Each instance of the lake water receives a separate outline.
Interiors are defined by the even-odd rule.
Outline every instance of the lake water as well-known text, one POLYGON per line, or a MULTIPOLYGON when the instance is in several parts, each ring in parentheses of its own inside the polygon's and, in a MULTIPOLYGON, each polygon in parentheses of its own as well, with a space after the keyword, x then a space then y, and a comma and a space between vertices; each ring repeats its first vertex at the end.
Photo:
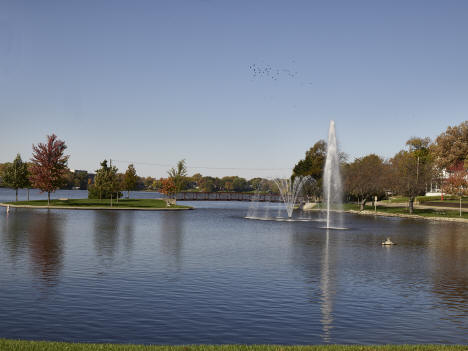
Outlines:
MULTIPOLYGON (((7 216, 5 208, 0 209, 0 337, 42 340, 155 344, 240 343, 318 344, 325 343, 468 343, 468 224, 406 219, 345 215, 346 231, 327 231, 320 228, 321 222, 276 222, 245 219, 249 204, 236 202, 193 202, 197 210, 178 212, 50 210, 12 209, 7 216), (384 248, 379 244, 389 235, 398 245, 384 248)), ((59 193, 56 197, 86 197, 86 192, 71 191, 59 193)), ((0 200, 14 200, 13 191, 0 189, 0 200)), ((158 194, 137 193, 132 195, 153 197, 158 194)), ((46 196, 34 193, 33 198, 46 196)))

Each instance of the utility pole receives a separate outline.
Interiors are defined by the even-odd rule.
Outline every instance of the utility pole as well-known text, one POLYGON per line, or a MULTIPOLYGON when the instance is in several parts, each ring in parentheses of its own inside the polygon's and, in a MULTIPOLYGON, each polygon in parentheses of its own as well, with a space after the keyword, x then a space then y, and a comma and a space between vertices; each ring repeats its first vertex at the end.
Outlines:
MULTIPOLYGON (((110 194, 110 207, 112 207, 112 204, 113 190, 111 185, 110 194)), ((109 170, 112 174, 112 160, 110 157, 110 168, 109 170)))

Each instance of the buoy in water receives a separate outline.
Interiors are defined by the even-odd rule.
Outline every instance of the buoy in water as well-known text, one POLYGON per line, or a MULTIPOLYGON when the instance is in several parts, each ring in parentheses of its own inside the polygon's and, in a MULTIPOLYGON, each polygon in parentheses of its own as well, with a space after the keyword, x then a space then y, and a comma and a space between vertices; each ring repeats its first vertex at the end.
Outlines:
POLYGON ((382 245, 397 245, 391 241, 390 238, 386 238, 386 240, 382 242, 382 245))

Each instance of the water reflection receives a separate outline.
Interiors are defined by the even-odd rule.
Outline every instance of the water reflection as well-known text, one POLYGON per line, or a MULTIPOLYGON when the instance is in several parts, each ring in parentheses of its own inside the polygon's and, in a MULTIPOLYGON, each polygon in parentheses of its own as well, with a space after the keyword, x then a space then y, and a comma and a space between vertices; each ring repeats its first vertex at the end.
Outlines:
POLYGON ((189 343, 291 343, 298 344, 341 343, 463 343, 468 329, 468 238, 466 225, 348 216, 350 231, 327 231, 316 228, 321 224, 310 222, 283 223, 245 220, 235 215, 239 204, 203 203, 206 208, 188 212, 104 211, 12 210, 8 218, 0 214, 0 337, 103 342, 160 344, 189 343), (386 249, 379 244, 389 235, 398 245, 386 249), (48 296, 41 296, 44 281, 56 287, 45 286, 48 296))
POLYGON ((101 263, 105 266, 111 266, 121 250, 127 261, 131 256, 134 244, 135 220, 135 211, 94 211, 94 243, 97 256, 101 263))
POLYGON ((162 219, 160 236, 161 234, 161 245, 162 253, 171 257, 173 257, 172 263, 173 271, 180 272, 182 268, 182 252, 184 237, 184 225, 185 213, 182 211, 175 211, 173 212, 168 212, 163 214, 162 219))
POLYGON ((2 218, 2 241, 7 252, 13 261, 14 262, 24 254, 27 252, 28 240, 28 231, 30 224, 32 211, 24 211, 13 209, 2 218))
POLYGON ((111 265, 114 256, 118 249, 117 245, 119 234, 118 230, 121 212, 117 211, 94 211, 94 237, 95 249, 99 258, 104 265, 111 265))
POLYGON ((326 235, 325 244, 323 248, 322 260, 321 277, 320 283, 321 293, 321 307, 322 317, 321 321, 322 323, 323 333, 322 337, 324 342, 328 343, 331 342, 331 332, 333 321, 333 290, 331 285, 332 283, 330 277, 329 238, 330 234, 328 229, 326 235))
POLYGON ((455 319, 466 318, 468 312, 468 237, 464 227, 455 225, 449 223, 441 225, 433 225, 428 235, 430 242, 430 252, 431 258, 430 262, 432 275, 433 291, 436 295, 447 308, 453 312, 452 314, 455 319))
POLYGON ((123 214, 123 234, 124 232, 123 239, 123 244, 125 252, 127 259, 130 258, 133 251, 134 243, 135 221, 135 211, 126 211, 123 214))
POLYGON ((50 211, 39 211, 33 213, 29 223, 29 245, 33 270, 38 275, 41 280, 45 282, 50 286, 56 284, 62 267, 63 255, 63 242, 62 233, 63 221, 66 220, 66 215, 61 212, 60 216, 50 211))
POLYGON ((293 258, 296 264, 304 274, 306 278, 306 283, 311 295, 310 303, 319 304, 321 318, 320 323, 322 331, 321 336, 322 342, 327 343, 332 342, 332 330, 334 326, 333 300, 336 293, 336 273, 335 250, 331 249, 336 245, 329 244, 333 237, 333 232, 326 230, 313 233, 297 232, 294 235, 294 253, 293 258))

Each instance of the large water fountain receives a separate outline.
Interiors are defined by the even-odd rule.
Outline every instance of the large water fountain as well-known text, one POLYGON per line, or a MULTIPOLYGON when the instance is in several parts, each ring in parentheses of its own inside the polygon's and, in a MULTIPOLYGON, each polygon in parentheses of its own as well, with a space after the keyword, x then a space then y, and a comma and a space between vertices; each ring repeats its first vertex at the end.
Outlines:
POLYGON ((326 228, 335 229, 343 229, 342 224, 342 211, 343 207, 342 202, 343 195, 340 171, 339 156, 336 137, 335 123, 332 119, 330 122, 328 137, 327 156, 324 169, 323 182, 323 193, 324 203, 326 206, 326 228))
POLYGON ((309 176, 304 177, 300 176, 282 179, 278 178, 274 179, 280 193, 282 203, 273 205, 260 206, 258 199, 254 197, 246 218, 253 219, 275 220, 326 221, 325 229, 345 229, 342 225, 342 199, 343 195, 340 168, 339 155, 336 136, 335 123, 332 119, 330 123, 328 136, 327 153, 323 176, 323 199, 325 219, 318 219, 311 216, 305 217, 303 212, 301 217, 293 219, 293 213, 294 209, 298 204, 298 200, 305 185, 309 182, 314 182, 315 180, 309 176), (280 213, 286 211, 287 217, 280 213), (276 210, 278 215, 271 215, 276 210))

